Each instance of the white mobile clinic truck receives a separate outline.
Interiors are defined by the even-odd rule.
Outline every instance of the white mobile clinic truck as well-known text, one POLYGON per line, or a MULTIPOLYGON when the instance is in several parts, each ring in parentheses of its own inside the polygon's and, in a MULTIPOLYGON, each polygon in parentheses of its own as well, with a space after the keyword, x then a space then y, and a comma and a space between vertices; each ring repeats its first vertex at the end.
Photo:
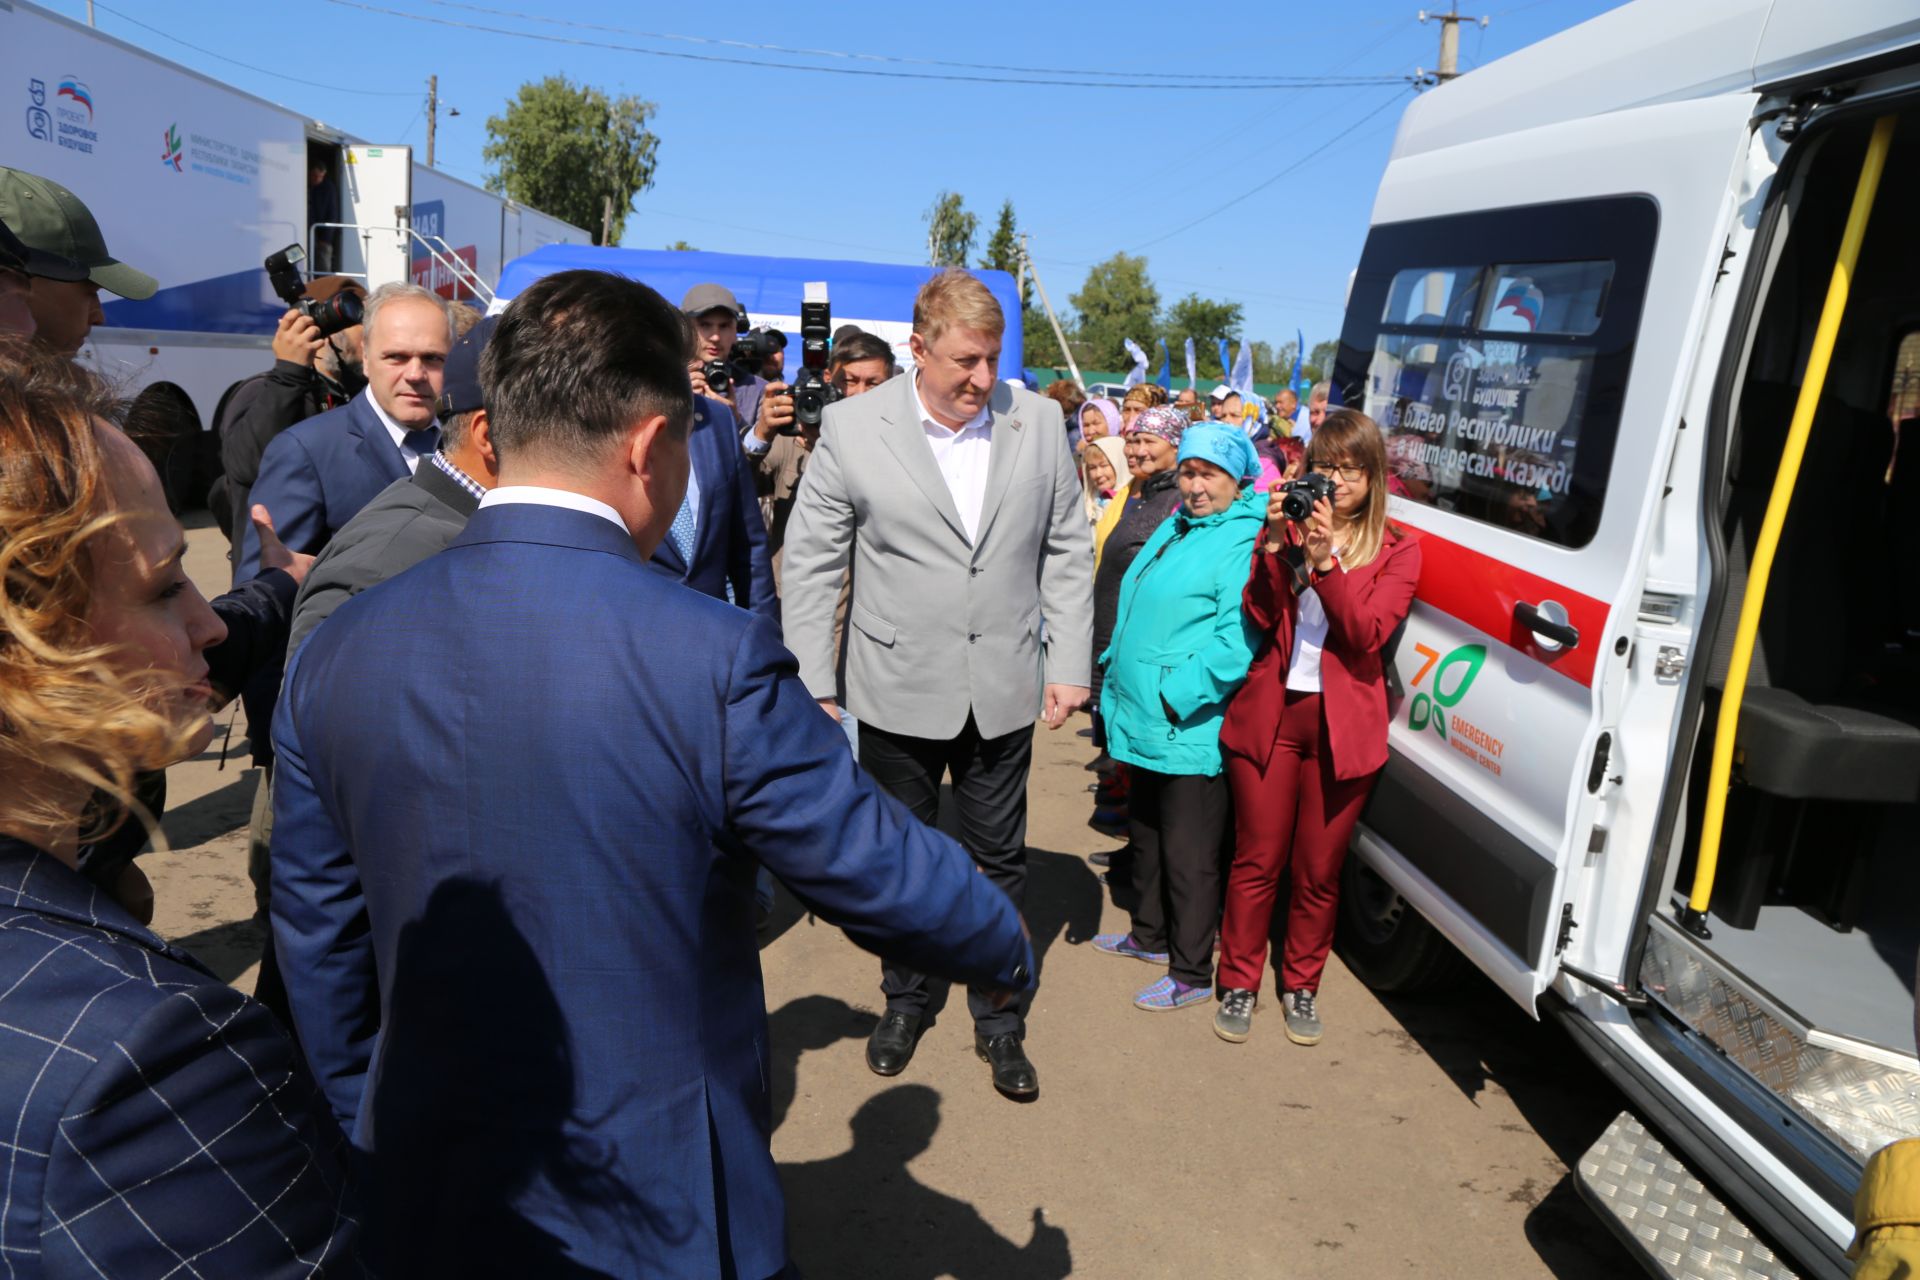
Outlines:
POLYGON ((1526 1009, 1557 1015, 1631 1105, 1578 1165, 1579 1186, 1657 1275, 1844 1277, 1852 1197, 1869 1154, 1920 1129, 1913 986, 1920 935, 1920 187, 1920 5, 1911 0, 1640 0, 1423 95, 1402 120, 1350 295, 1334 381, 1388 431, 1398 520, 1423 540, 1423 580, 1397 650, 1391 759, 1357 836, 1343 901, 1343 951, 1361 977, 1385 989, 1438 980, 1452 943, 1526 1009))
POLYGON ((305 248, 309 267, 334 258, 337 271, 377 284, 411 279, 461 300, 485 306, 503 262, 551 242, 590 243, 580 229, 414 162, 410 147, 365 144, 335 129, 33 5, 0 0, 0 161, 71 188, 93 210, 113 255, 158 278, 160 291, 146 302, 102 297, 107 327, 96 329, 83 356, 128 391, 165 379, 189 394, 205 427, 224 388, 271 365, 270 336, 285 306, 270 289, 263 259, 293 243, 305 248), (310 166, 326 167, 331 218, 310 216, 310 166), (312 221, 340 224, 315 231, 312 221))

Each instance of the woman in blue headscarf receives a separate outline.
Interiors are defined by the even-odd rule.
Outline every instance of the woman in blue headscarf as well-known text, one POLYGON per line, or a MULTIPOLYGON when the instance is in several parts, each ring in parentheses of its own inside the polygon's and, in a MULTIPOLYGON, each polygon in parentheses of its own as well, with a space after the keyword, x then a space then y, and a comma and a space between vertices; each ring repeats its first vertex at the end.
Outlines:
POLYGON ((1136 995, 1137 1008, 1167 1012, 1212 999, 1212 950, 1219 919, 1222 883, 1221 845, 1230 807, 1218 737, 1225 707, 1247 676, 1258 637, 1241 609, 1246 565, 1264 522, 1264 505, 1250 491, 1260 469, 1254 447, 1237 428, 1205 423, 1184 431, 1177 456, 1181 506, 1144 544, 1121 584, 1115 630, 1099 661, 1104 673, 1100 703, 1109 754, 1131 767, 1130 826, 1134 903, 1130 932, 1095 937, 1098 950, 1167 967, 1166 974, 1136 995))

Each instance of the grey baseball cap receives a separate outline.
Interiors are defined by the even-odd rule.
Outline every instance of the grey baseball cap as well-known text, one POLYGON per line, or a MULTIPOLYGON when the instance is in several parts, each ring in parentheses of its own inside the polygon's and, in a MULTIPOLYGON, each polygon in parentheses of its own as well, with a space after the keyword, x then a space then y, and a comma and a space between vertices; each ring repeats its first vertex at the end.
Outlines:
POLYGON ((28 273, 55 279, 85 279, 126 299, 143 300, 152 297, 158 287, 156 279, 110 256, 97 222, 85 204, 69 190, 53 181, 0 165, 0 221, 5 221, 28 247, 63 262, 80 264, 84 269, 82 276, 56 275, 30 258, 28 273))
POLYGON ((4 222, 0 220, 0 269, 8 269, 55 280, 76 281, 86 279, 89 272, 83 264, 27 246, 4 222))
POLYGON ((706 283, 694 286, 684 296, 681 308, 687 315, 698 316, 716 309, 724 309, 738 316, 743 315, 743 309, 731 291, 719 284, 706 283))

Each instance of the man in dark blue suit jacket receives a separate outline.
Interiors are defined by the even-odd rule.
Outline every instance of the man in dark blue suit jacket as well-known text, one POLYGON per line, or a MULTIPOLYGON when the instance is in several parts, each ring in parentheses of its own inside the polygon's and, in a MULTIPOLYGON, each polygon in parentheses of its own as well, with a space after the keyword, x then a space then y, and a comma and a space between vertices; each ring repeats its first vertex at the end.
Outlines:
POLYGON ((688 498, 649 562, 657 569, 712 597, 729 600, 777 623, 778 607, 765 524, 761 516, 753 471, 742 456, 739 428, 729 407, 708 397, 695 397, 693 426, 688 442, 690 469, 688 498), (683 551, 682 540, 691 544, 691 561, 683 551))
MULTIPOLYGON (((318 554, 330 537, 391 482, 411 472, 436 444, 435 407, 442 388, 443 367, 454 338, 451 305, 432 292, 411 284, 390 284, 375 291, 365 303, 364 358, 369 387, 346 405, 300 422, 277 436, 265 449, 249 502, 268 506, 280 539, 295 552, 318 554)), ((250 526, 244 530, 233 581, 248 582, 258 571, 259 540, 250 526)))
POLYGON ((714 602, 646 566, 682 503, 692 413, 683 318, 643 284, 581 270, 538 281, 501 316, 481 373, 502 480, 449 549, 344 604, 294 658, 277 721, 273 922, 301 1039, 323 1088, 366 1159, 369 1232, 384 1274, 769 1277, 787 1268, 782 1195, 769 1149, 767 1023, 750 907, 752 859, 761 858, 807 903, 879 954, 1006 995, 1030 987, 1033 956, 1014 906, 951 840, 920 824, 856 768, 837 723, 820 712, 768 619, 714 602))

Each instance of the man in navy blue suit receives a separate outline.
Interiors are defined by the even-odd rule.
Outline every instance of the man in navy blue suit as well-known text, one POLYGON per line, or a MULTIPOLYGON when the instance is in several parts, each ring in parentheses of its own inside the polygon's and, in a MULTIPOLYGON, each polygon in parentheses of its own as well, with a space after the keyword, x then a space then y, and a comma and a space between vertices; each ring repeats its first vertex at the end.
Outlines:
MULTIPOLYGON (((442 388, 443 368, 454 339, 451 305, 431 291, 412 284, 386 284, 365 301, 364 368, 369 387, 344 406, 304 420, 276 436, 264 452, 249 502, 268 506, 283 544, 296 552, 318 554, 330 537, 391 482, 411 473, 438 443, 435 407, 442 388)), ((249 581, 258 571, 259 541, 253 530, 246 529, 236 562, 234 583, 249 581)))
POLYGON ((860 772, 765 618, 710 600, 646 566, 684 500, 693 409, 685 318, 648 287, 606 273, 571 270, 536 282, 502 315, 481 366, 501 480, 449 549, 345 603, 293 659, 277 720, 273 923, 301 1041, 329 1099, 365 1160, 369 1234, 384 1274, 770 1277, 788 1268, 782 1195, 769 1149, 767 1022, 750 906, 753 860, 763 859, 804 902, 879 955, 1010 997, 1031 987, 1033 954, 1014 906, 950 839, 919 823, 860 772))
MULTIPOLYGON (((409 474, 438 447, 436 407, 454 334, 451 304, 417 285, 394 283, 377 288, 364 303, 363 363, 369 386, 345 405, 305 419, 275 436, 262 455, 248 503, 266 505, 281 541, 293 552, 314 555, 388 484, 409 474)), ((273 762, 269 733, 281 682, 283 658, 277 656, 255 673, 241 693, 254 762, 262 769, 249 829, 249 872, 262 911, 270 895, 268 850, 271 828, 269 802, 273 762)), ((235 586, 250 581, 259 573, 260 539, 252 524, 245 521, 235 560, 235 586)), ((255 995, 277 1011, 285 1007, 271 938, 264 951, 255 995)))
POLYGON ((720 400, 696 395, 688 443, 689 469, 687 493, 649 563, 657 570, 705 594, 732 602, 777 623, 778 609, 765 524, 761 516, 753 470, 742 456, 739 428, 731 410, 720 400))

